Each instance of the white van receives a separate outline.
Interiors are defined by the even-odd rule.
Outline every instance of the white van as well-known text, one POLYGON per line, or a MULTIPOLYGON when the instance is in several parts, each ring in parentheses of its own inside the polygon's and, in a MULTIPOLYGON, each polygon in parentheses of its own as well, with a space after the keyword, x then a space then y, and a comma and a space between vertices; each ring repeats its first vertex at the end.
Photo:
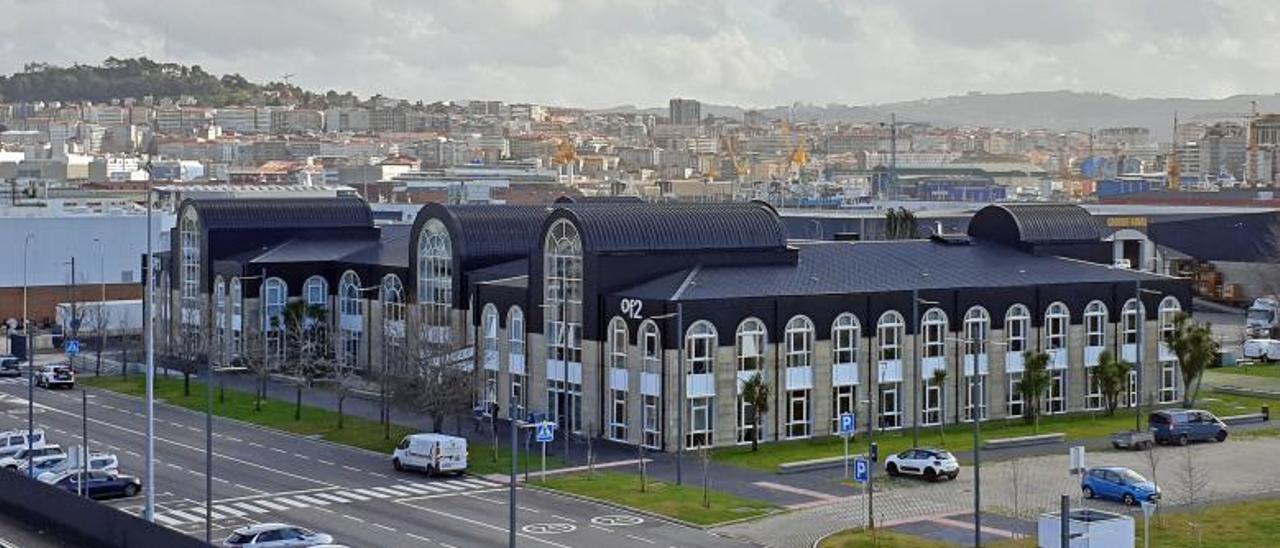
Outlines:
POLYGON ((424 471, 429 475, 445 472, 460 474, 466 472, 468 455, 466 438, 450 436, 441 434, 423 433, 405 436, 393 452, 392 466, 398 471, 407 469, 424 471))
POLYGON ((45 432, 41 429, 34 429, 31 434, 31 439, 29 444, 27 439, 28 431, 24 429, 0 432, 0 458, 10 457, 29 447, 34 448, 41 448, 45 446, 45 432))

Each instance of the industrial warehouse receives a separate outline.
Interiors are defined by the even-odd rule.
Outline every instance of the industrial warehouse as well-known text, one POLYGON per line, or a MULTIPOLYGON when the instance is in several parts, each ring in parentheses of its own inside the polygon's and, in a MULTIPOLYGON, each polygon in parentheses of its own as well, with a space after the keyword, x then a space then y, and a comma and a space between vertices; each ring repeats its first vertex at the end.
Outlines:
POLYGON ((158 283, 162 346, 173 351, 206 340, 209 358, 220 363, 263 355, 267 364, 286 364, 285 310, 293 301, 332 313, 316 315, 332 335, 325 344, 336 362, 360 374, 413 375, 423 367, 449 363, 473 372, 476 400, 505 406, 513 397, 529 415, 544 414, 571 432, 664 451, 804 438, 834 435, 840 413, 857 412, 860 431, 1022 416, 1026 406, 1018 391, 1027 351, 1048 354, 1050 381, 1041 412, 1055 414, 1102 409, 1103 394, 1093 372, 1104 349, 1142 366, 1131 372, 1123 405, 1175 402, 1183 392, 1175 358, 1161 341, 1179 312, 1190 309, 1191 281, 1116 266, 1103 225, 1080 206, 1056 204, 994 204, 977 211, 964 234, 934 234, 926 239, 864 242, 847 233, 837 241, 787 240, 778 213, 763 203, 659 204, 620 200, 567 200, 546 206, 423 205, 412 224, 376 224, 368 204, 354 197, 251 200, 190 200, 181 205, 158 283), (744 382, 759 374, 774 400, 760 419, 740 394, 744 382))

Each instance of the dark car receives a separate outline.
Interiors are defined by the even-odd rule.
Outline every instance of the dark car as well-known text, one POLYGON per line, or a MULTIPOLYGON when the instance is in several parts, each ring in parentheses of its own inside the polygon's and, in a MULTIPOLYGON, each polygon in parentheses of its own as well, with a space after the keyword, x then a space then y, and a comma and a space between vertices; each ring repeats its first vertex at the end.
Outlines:
MULTIPOLYGON (((87 491, 87 496, 93 499, 103 499, 119 497, 133 497, 141 491, 141 481, 136 477, 124 475, 115 475, 105 472, 91 471, 86 474, 84 485, 87 491)), ((68 472, 65 476, 55 481, 54 485, 72 493, 79 493, 79 472, 68 472)))
POLYGON ((1210 412, 1201 410, 1161 410, 1149 415, 1149 425, 1157 443, 1185 445, 1192 441, 1207 441, 1212 440, 1220 442, 1225 441, 1228 436, 1228 429, 1226 425, 1210 412))
POLYGON ((22 375, 23 373, 20 367, 20 360, 13 356, 0 356, 0 377, 17 377, 22 375))

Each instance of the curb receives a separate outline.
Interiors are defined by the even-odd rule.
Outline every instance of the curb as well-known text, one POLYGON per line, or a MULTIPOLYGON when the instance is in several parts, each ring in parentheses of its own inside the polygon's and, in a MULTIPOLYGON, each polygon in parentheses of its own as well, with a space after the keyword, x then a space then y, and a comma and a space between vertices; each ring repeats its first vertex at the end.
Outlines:
POLYGON ((785 509, 774 510, 758 516, 746 517, 705 525, 701 525, 651 511, 637 508, 611 501, 541 486, 531 481, 529 482, 520 482, 527 488, 541 492, 615 508, 642 515, 657 520, 676 524, 695 529, 709 532, 713 529, 787 513, 785 509))

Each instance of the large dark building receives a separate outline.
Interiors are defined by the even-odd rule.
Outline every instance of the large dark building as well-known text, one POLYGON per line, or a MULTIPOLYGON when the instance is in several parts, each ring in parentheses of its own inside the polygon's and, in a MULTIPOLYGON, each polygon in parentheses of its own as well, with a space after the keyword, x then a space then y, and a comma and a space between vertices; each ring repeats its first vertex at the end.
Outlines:
POLYGON ((301 301, 332 312, 322 316, 332 333, 332 355, 353 371, 407 375, 443 364, 465 368, 476 376, 476 398, 505 404, 513 395, 530 413, 544 413, 576 432, 663 450, 744 443, 751 439, 754 410, 739 396, 744 380, 759 374, 775 399, 760 424, 764 441, 833 435, 840 413, 857 411, 861 430, 945 423, 1018 417, 1025 409, 1018 388, 1028 350, 1048 353, 1051 380, 1043 411, 1052 414, 1101 409, 1104 401, 1093 371, 1104 349, 1143 366, 1131 372, 1125 406, 1152 397, 1168 404, 1182 393, 1175 359, 1161 341, 1179 311, 1191 309, 1189 281, 1111 266, 1112 248, 1099 221, 1076 205, 1004 204, 985 207, 968 222, 968 233, 902 241, 788 241, 776 211, 759 203, 705 205, 599 202, 559 203, 548 206, 427 205, 410 225, 377 225, 359 199, 190 201, 181 206, 166 278, 171 344, 208 339, 220 360, 252 355, 257 348, 280 368, 289 362, 280 327, 287 303, 301 301))

